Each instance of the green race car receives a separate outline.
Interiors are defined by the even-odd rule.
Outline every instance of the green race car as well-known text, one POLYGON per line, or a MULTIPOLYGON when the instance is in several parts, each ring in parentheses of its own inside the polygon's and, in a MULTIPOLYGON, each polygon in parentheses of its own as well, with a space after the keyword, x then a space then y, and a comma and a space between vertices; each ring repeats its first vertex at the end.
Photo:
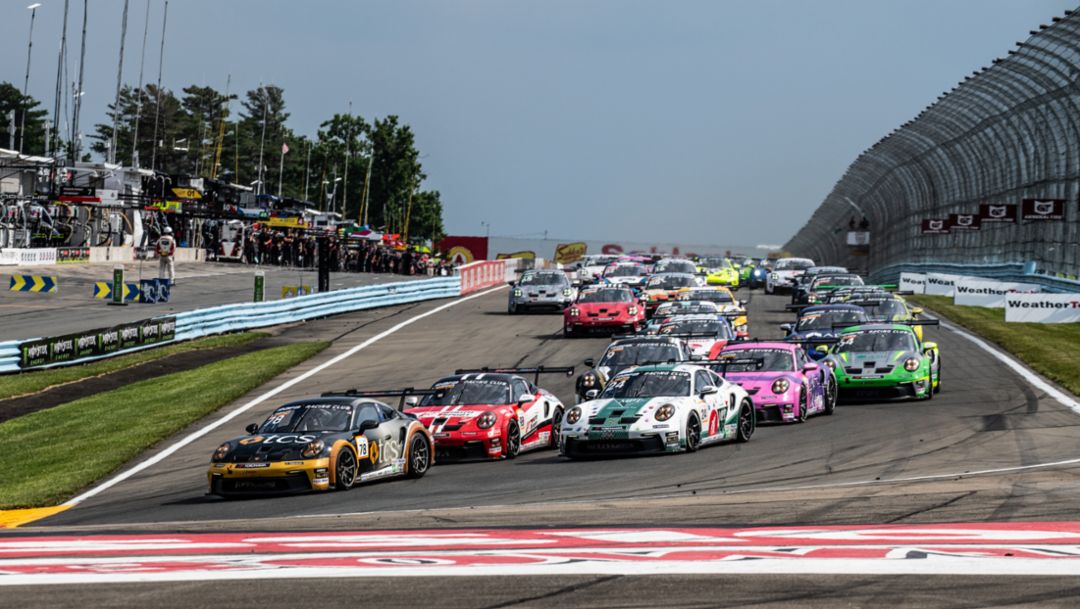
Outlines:
POLYGON ((834 370, 841 398, 856 399, 930 399, 940 390, 941 358, 937 344, 933 342, 923 342, 912 326, 917 325, 937 325, 937 319, 902 323, 873 323, 844 328, 839 334, 837 343, 824 360, 825 364, 834 370))

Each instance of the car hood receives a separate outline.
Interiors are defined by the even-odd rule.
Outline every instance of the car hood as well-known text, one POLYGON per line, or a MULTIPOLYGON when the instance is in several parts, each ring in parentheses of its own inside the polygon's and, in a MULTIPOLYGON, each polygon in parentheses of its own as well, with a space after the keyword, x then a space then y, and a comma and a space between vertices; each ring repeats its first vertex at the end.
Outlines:
POLYGON ((676 398, 654 397, 652 398, 600 399, 583 404, 581 406, 591 425, 619 426, 628 426, 640 420, 660 406, 671 402, 676 398))
POLYGON ((309 444, 317 440, 321 440, 329 446, 337 439, 348 437, 347 432, 302 432, 300 433, 257 434, 235 438, 228 442, 233 446, 226 461, 231 462, 273 462, 285 460, 301 460, 300 452, 309 444))
POLYGON ((406 413, 414 416, 426 426, 430 426, 433 422, 455 424, 471 420, 489 411, 495 411, 501 408, 508 408, 506 404, 467 404, 448 406, 424 406, 407 409, 406 413))
POLYGON ((918 354, 907 351, 875 351, 873 352, 845 352, 836 354, 836 358, 846 368, 880 368, 899 365, 909 357, 918 357, 918 354))

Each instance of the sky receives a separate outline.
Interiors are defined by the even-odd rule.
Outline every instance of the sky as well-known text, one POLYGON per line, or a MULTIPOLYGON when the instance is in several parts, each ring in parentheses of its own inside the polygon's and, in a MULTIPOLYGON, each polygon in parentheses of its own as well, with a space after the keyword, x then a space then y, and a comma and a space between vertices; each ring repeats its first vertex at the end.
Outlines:
MULTIPOLYGON (((1077 6, 1074 0, 283 0, 172 0, 169 5, 162 84, 177 91, 190 83, 223 88, 231 73, 233 92, 272 83, 283 87, 293 130, 313 136, 320 122, 349 105, 364 118, 397 114, 415 130, 429 189, 441 191, 448 234, 490 234, 698 244, 748 245, 783 242, 802 226, 857 155, 974 71, 1003 55, 1038 25, 1077 6)), ((64 0, 0 0, 0 80, 23 85, 31 1, 38 1, 29 92, 52 108, 64 0)), ((90 1, 82 123, 89 133, 115 94, 123 0, 90 1)), ((131 0, 123 81, 137 83, 147 0, 131 0)), ((145 59, 145 83, 156 82, 163 0, 150 0, 150 28, 145 59)), ((83 1, 72 0, 69 21, 70 71, 76 74, 83 1)))

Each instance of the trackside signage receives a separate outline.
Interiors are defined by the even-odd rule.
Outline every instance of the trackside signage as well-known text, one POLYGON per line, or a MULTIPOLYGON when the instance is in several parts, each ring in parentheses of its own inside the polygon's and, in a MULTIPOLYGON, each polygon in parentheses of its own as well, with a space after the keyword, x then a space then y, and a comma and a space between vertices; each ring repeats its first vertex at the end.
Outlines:
POLYGON ((51 365, 110 354, 121 350, 152 345, 156 343, 175 340, 176 326, 175 316, 147 320, 57 337, 46 338, 25 342, 20 345, 21 357, 19 367, 24 369, 51 365))
POLYGON ((963 278, 955 283, 954 290, 954 305, 973 306, 992 308, 1005 308, 1006 297, 1015 293, 1038 293, 1040 289, 1039 285, 1014 282, 1003 282, 972 278, 963 278))
POLYGON ((962 276, 949 274, 929 273, 926 276, 925 294, 932 295, 948 296, 951 297, 954 293, 954 285, 956 281, 965 278, 962 276))
POLYGON ((1005 315, 1006 322, 1052 323, 1071 323, 1080 322, 1080 294, 1008 294, 1006 298, 1005 315))
POLYGON ((917 294, 921 294, 925 293, 926 281, 926 274, 901 272, 898 289, 901 291, 909 291, 917 294))

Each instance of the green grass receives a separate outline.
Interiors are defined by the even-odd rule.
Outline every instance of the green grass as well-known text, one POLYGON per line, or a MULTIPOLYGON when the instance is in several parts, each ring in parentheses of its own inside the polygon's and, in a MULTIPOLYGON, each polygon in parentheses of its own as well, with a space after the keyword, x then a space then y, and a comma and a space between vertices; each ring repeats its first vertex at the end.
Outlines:
POLYGON ((119 370, 184 352, 201 349, 209 349, 241 345, 266 336, 265 334, 245 332, 215 336, 144 350, 129 354, 100 360, 86 364, 39 370, 32 370, 16 374, 0 376, 0 399, 4 399, 37 393, 52 387, 114 372, 119 370))
POLYGON ((6 447, 0 454, 0 509, 54 505, 65 500, 185 427, 263 384, 282 372, 318 353, 329 344, 324 342, 303 342, 262 350, 213 363, 199 368, 144 381, 0 423, 0 445, 6 447))
MULTIPOLYGON (((950 297, 919 295, 907 298, 994 343, 1013 355, 1047 378, 1061 385, 1074 394, 1080 394, 1080 378, 1076 374, 1076 364, 1075 355, 1080 344, 1080 324, 1005 323, 1004 318, 1004 309, 995 309, 954 305, 950 297)), ((947 363, 948 354, 943 352, 943 358, 947 363)))

